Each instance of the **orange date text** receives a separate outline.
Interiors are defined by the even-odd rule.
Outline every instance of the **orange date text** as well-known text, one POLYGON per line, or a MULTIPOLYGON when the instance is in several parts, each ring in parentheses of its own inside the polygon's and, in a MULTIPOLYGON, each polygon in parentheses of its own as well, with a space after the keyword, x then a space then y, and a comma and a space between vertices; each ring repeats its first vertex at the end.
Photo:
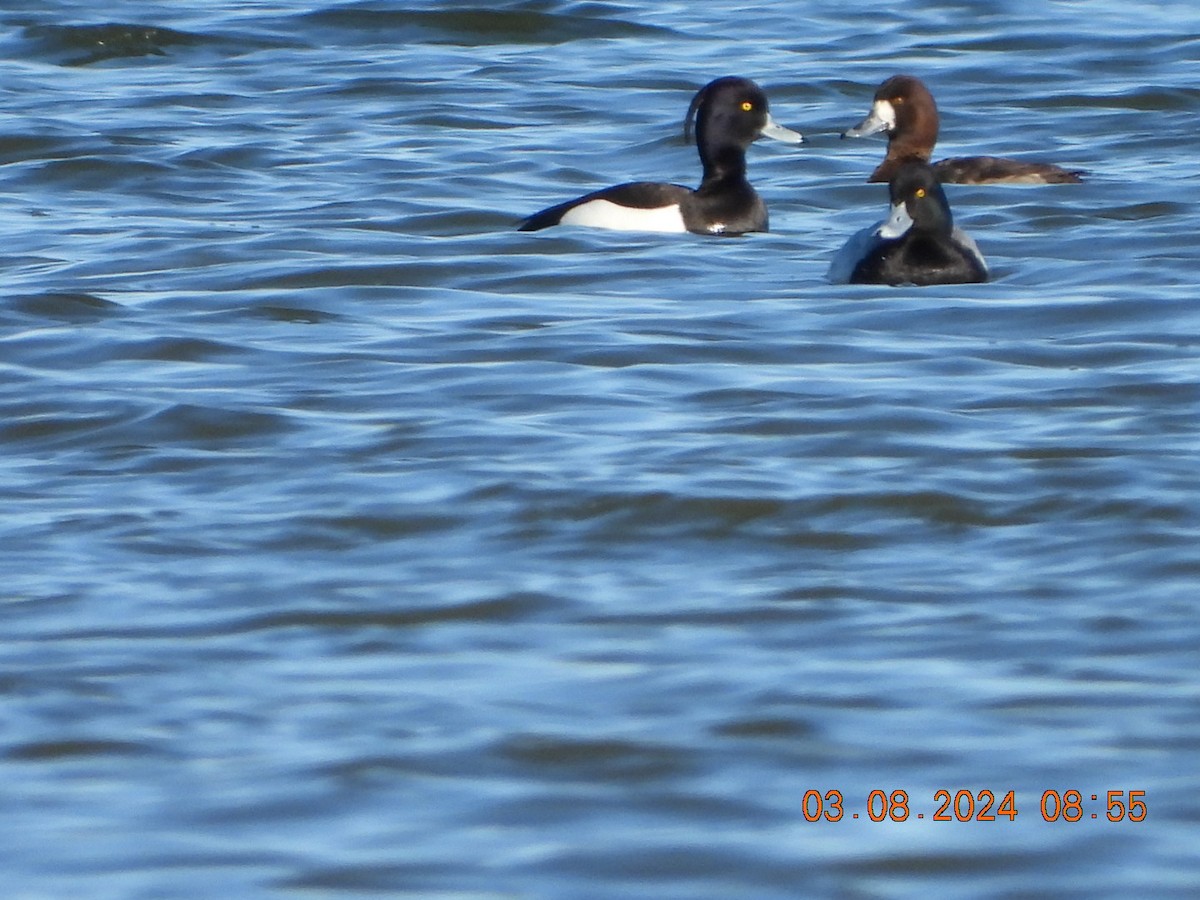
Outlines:
MULTIPOLYGON (((928 819, 935 822, 1015 822, 1020 812, 1015 790, 998 792, 988 789, 935 790, 928 806, 916 807, 906 790, 871 790, 861 805, 850 808, 841 790, 809 790, 803 796, 802 814, 806 822, 834 822, 864 818, 877 823, 928 819)), ((1085 793, 1075 789, 1061 790, 1050 789, 1042 793, 1038 807, 1041 819, 1046 822, 1076 822, 1087 819, 1114 822, 1142 822, 1149 814, 1144 790, 1109 790, 1102 796, 1097 793, 1085 793)))

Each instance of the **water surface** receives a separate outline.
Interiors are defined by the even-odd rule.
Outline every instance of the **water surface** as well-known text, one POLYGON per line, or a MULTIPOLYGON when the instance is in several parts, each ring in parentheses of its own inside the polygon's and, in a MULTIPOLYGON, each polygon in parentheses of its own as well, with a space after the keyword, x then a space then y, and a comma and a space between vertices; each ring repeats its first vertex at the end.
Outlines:
POLYGON ((509 2, 476 6, 427 2, 112 4, 10 2, 0 17, 5 119, 1 129, 0 443, 5 641, 0 651, 0 855, 9 897, 614 897, 1192 896, 1199 876, 1200 406, 1195 135, 1200 18, 1191 4, 918 2, 906 5, 509 2), (927 289, 829 286, 823 272, 843 239, 884 212, 885 189, 864 183, 884 144, 837 137, 865 114, 876 84, 900 70, 924 77, 943 109, 942 153, 1037 157, 1093 173, 1083 186, 954 186, 950 202, 993 266, 991 284, 927 289), (770 93, 774 118, 809 137, 801 148, 765 142, 750 149, 750 175, 771 208, 772 233, 734 239, 513 229, 524 214, 603 185, 641 177, 695 183, 699 166, 680 129, 693 91, 722 74, 752 76, 770 93), (1016 819, 934 822, 937 791, 1015 796, 1016 819), (1146 821, 1106 821, 1106 792, 1145 791, 1146 821), (1043 792, 1082 792, 1081 821, 1044 821, 1043 792), (843 820, 805 822, 806 791, 843 793, 843 820), (871 822, 868 796, 908 793, 908 820, 871 822))

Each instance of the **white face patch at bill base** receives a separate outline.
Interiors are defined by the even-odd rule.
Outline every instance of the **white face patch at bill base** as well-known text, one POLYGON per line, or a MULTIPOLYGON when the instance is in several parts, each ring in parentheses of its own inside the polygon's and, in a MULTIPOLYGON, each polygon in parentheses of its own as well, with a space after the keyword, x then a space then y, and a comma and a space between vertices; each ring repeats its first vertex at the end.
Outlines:
POLYGON ((885 130, 889 132, 893 131, 896 126, 896 114, 895 109, 891 102, 886 100, 879 100, 874 102, 872 109, 872 118, 876 119, 882 126, 881 130, 885 130))
POLYGON ((878 229, 877 234, 884 239, 895 239, 904 235, 914 224, 913 220, 909 214, 904 203, 900 203, 893 206, 889 217, 878 229))
POLYGON ((627 231, 641 231, 667 233, 687 233, 679 204, 655 208, 637 208, 623 206, 604 199, 595 199, 572 208, 563 214, 559 224, 627 231))
POLYGON ((873 104, 867 117, 856 126, 843 133, 842 137, 863 137, 883 132, 891 133, 896 128, 896 114, 894 106, 890 101, 882 100, 877 100, 873 104))

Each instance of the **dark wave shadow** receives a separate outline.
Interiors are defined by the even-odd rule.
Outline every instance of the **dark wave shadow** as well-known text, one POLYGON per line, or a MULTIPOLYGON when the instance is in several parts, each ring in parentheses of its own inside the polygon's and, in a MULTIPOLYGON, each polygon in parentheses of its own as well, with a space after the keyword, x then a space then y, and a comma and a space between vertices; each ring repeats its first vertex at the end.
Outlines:
POLYGON ((382 10, 370 7, 350 6, 315 11, 304 15, 309 25, 321 28, 367 31, 386 36, 388 41, 398 43, 414 41, 470 46, 485 44, 559 44, 584 39, 608 39, 645 37, 670 33, 664 29, 606 16, 571 13, 554 13, 531 9, 491 9, 480 7, 440 11, 406 9, 382 10))
POLYGON ((110 59, 149 56, 165 56, 170 48, 196 45, 205 40, 203 36, 161 27, 136 24, 108 23, 95 25, 30 25, 23 30, 23 37, 34 45, 35 54, 40 58, 66 66, 84 66, 110 59))

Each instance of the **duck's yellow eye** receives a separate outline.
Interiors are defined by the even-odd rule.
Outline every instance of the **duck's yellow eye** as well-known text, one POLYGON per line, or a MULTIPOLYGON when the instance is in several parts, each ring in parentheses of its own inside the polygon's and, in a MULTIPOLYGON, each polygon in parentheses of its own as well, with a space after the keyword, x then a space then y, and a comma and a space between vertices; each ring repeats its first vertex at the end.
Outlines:
POLYGON ((924 188, 918 188, 915 193, 915 197, 918 199, 922 199, 926 197, 926 192, 924 188))
POLYGON ((752 101, 743 101, 741 104, 741 109, 747 112, 751 111, 754 107, 752 101))

